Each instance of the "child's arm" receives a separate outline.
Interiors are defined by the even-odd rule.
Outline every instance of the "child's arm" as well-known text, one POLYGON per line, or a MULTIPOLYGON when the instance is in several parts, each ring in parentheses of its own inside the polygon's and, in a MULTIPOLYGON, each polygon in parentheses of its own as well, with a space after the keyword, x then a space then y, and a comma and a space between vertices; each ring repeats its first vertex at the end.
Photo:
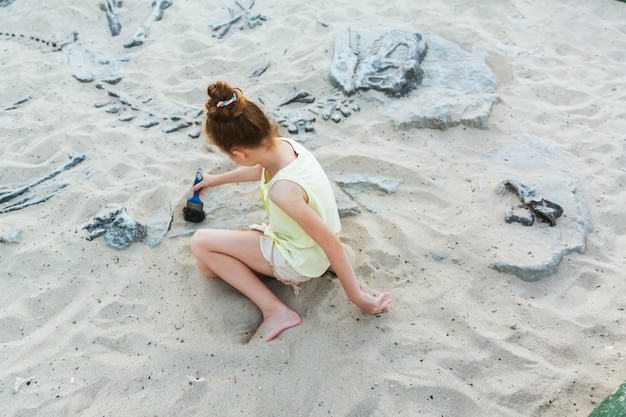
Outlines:
POLYGON ((227 172, 215 175, 203 173, 203 180, 192 186, 192 191, 194 192, 199 189, 203 190, 208 187, 213 187, 225 184, 243 182, 257 181, 261 179, 262 167, 259 165, 251 167, 243 166, 227 172))
POLYGON ((329 260, 334 271, 337 275, 348 298, 356 305, 368 314, 378 314, 383 312, 391 301, 388 292, 384 292, 376 297, 370 295, 361 290, 356 275, 345 250, 340 240, 325 224, 322 220, 308 205, 306 192, 296 183, 289 181, 277 181, 270 190, 270 199, 288 215, 298 223, 323 249, 329 260))

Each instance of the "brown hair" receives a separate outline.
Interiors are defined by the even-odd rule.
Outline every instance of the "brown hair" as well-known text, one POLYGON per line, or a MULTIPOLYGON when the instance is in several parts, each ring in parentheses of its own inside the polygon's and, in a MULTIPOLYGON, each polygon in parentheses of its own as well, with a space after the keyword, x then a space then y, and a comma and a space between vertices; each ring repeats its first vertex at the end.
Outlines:
POLYGON ((270 121, 263 111, 254 103, 246 99, 239 88, 233 88, 225 82, 217 81, 208 86, 207 91, 209 98, 206 102, 205 106, 207 117, 205 129, 210 141, 223 151, 229 153, 235 148, 255 148, 263 144, 264 140, 275 136, 277 129, 270 121), (235 102, 230 102, 234 94, 236 98, 235 102))

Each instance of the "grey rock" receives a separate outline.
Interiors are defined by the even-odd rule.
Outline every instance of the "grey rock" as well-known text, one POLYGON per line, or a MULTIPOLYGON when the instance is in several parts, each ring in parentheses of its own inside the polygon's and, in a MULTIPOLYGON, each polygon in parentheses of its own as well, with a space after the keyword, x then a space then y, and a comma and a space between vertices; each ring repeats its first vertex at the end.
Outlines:
MULTIPOLYGON (((403 180, 379 175, 374 175, 366 173, 354 173, 350 174, 342 174, 336 177, 335 181, 342 191, 342 194, 350 198, 357 208, 362 207, 372 213, 379 213, 387 209, 379 204, 375 196, 387 195, 396 192, 398 188, 403 182, 403 180)), ((360 209, 352 213, 356 214, 360 213, 360 209)))
POLYGON ((88 230, 88 236, 85 238, 90 241, 98 237, 103 236, 109 245, 118 249, 122 249, 127 247, 134 242, 146 242, 148 235, 148 228, 131 217, 126 213, 126 209, 123 207, 106 215, 95 216, 93 221, 82 228, 88 230))
POLYGON ((103 235, 108 245, 118 249, 123 249, 136 242, 143 243, 150 247, 154 247, 160 244, 166 234, 170 231, 173 219, 173 209, 170 201, 169 213, 167 218, 154 220, 149 226, 144 225, 126 213, 125 206, 111 212, 107 215, 95 215, 93 221, 82 227, 89 232, 86 239, 90 241, 103 235))
MULTIPOLYGON (((533 227, 527 227, 514 223, 508 224, 503 221, 492 226, 492 235, 498 237, 491 247, 497 260, 488 267, 503 273, 513 274, 525 281, 535 281, 556 273, 563 258, 572 253, 585 253, 586 239, 592 229, 592 224, 586 201, 575 174, 565 163, 566 159, 547 144, 545 140, 522 138, 516 138, 519 142, 514 145, 503 145, 483 155, 492 169, 491 175, 509 175, 522 178, 528 190, 540 189, 542 194, 559 203, 563 210, 564 214, 553 228, 547 223, 538 223, 533 227)), ((497 197, 501 200, 493 205, 519 203, 518 196, 511 194, 497 197)), ((538 197, 538 193, 530 193, 528 198, 538 197)))
POLYGON ((131 114, 129 115, 121 116, 117 119, 122 122, 127 122, 132 120, 137 116, 132 114, 131 114))
POLYGON ((140 125, 140 127, 145 128, 150 128, 159 124, 159 122, 155 121, 148 121, 140 125))
POLYGON ((551 275, 558 271, 558 267, 562 258, 567 253, 562 253, 553 257, 547 262, 542 264, 528 265, 517 265, 505 262, 497 262, 490 265, 491 268, 500 272, 515 275, 521 279, 528 282, 538 281, 551 275))
POLYGON ((353 174, 351 175, 347 175, 342 178, 337 178, 336 181, 338 185, 342 187, 342 189, 351 195, 356 194, 365 190, 371 191, 372 190, 381 191, 387 194, 390 194, 396 192, 399 186, 403 183, 402 179, 379 176, 374 176, 367 174, 353 174))
POLYGON ((344 218, 361 214, 361 210, 357 202, 348 195, 349 194, 344 193, 342 189, 335 185, 335 192, 334 192, 336 199, 337 206, 340 218, 344 218))
POLYGON ((191 123, 193 122, 183 122, 177 124, 166 127, 161 130, 165 133, 171 133, 176 132, 180 130, 185 129, 193 124, 191 123))
POLYGON ((455 44, 436 35, 423 33, 423 38, 428 45, 428 52, 420 64, 424 74, 420 87, 408 97, 396 100, 386 105, 386 115, 391 121, 395 129, 426 128, 445 129, 460 125, 482 129, 488 129, 488 118, 494 104, 500 101, 497 92, 497 83, 494 75, 484 60, 465 51, 455 44))
POLYGON ((22 231, 20 230, 14 230, 5 234, 0 234, 0 243, 9 244, 16 244, 21 242, 22 238, 22 231))
POLYGON ((439 261, 445 260, 447 257, 443 255, 430 251, 427 255, 434 259, 434 260, 439 261))

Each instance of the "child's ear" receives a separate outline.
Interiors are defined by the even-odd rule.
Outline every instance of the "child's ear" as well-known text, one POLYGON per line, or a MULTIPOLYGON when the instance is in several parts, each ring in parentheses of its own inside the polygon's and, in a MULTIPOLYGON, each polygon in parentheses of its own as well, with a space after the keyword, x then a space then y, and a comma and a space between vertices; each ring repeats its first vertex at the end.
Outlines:
POLYGON ((245 160, 247 155, 245 151, 238 149, 233 149, 231 152, 232 155, 241 159, 245 160))

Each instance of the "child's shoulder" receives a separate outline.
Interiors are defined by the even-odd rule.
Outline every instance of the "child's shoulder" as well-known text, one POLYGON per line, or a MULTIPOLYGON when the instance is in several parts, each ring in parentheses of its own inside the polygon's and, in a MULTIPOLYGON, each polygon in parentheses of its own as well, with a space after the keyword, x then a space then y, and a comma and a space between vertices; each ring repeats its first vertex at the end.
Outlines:
POLYGON ((278 140, 281 140, 286 142, 290 144, 296 152, 296 153, 300 154, 302 152, 311 153, 306 147, 299 142, 293 139, 285 137, 279 137, 278 140))

